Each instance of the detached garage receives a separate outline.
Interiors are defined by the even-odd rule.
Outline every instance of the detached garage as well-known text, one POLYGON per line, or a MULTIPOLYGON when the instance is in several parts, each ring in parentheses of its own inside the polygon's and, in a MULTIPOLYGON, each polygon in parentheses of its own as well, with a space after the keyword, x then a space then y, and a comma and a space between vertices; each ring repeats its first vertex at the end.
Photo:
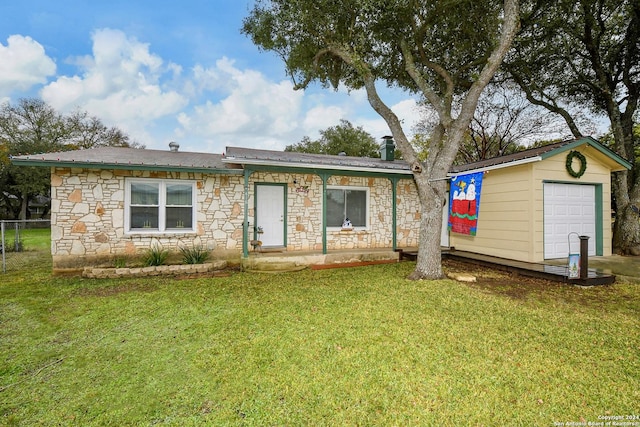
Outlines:
POLYGON ((631 168, 631 164, 593 139, 588 137, 575 140, 565 141, 505 156, 456 167, 452 171, 452 176, 483 172, 481 199, 475 236, 450 233, 450 245, 455 249, 529 262, 541 262, 547 259, 566 258, 570 250, 574 253, 579 247, 579 235, 589 235, 589 256, 609 256, 612 251, 611 204, 611 173, 631 168))

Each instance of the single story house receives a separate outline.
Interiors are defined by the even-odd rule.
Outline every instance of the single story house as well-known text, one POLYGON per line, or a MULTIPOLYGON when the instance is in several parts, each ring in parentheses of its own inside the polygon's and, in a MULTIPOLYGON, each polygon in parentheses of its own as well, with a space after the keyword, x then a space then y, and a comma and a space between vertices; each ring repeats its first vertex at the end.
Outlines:
MULTIPOLYGON (((327 254, 337 250, 417 248, 421 209, 412 173, 406 161, 394 160, 392 139, 387 138, 381 147, 382 159, 297 153, 230 147, 223 154, 180 152, 174 142, 167 151, 110 147, 13 157, 15 164, 51 167, 51 194, 52 250, 54 270, 81 268, 88 265, 112 265, 115 257, 135 256, 155 245, 174 250, 184 246, 200 245, 210 250, 214 257, 239 262, 250 257, 254 249, 275 249, 287 252, 313 252, 327 254)), ((442 242, 444 246, 530 262, 567 255, 562 245, 570 231, 592 235, 590 246, 594 255, 609 255, 611 251, 610 203, 612 171, 630 167, 628 163, 591 138, 563 142, 453 169, 450 176, 485 171, 476 236, 467 236, 450 233, 443 227, 442 242), (579 152, 577 159, 579 176, 570 176, 566 154, 579 152)))

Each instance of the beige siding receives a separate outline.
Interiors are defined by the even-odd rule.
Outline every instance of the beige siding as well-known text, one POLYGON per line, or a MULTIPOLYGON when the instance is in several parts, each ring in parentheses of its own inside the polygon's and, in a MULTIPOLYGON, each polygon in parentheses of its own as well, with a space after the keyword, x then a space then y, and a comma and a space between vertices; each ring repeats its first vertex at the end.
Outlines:
MULTIPOLYGON (((611 207, 611 176, 610 167, 604 156, 593 148, 587 147, 582 147, 578 150, 587 158, 587 167, 584 175, 579 178, 572 177, 566 170, 566 158, 568 151, 544 160, 533 165, 534 186, 533 205, 534 218, 533 225, 535 236, 533 252, 533 259, 539 262, 544 260, 544 203, 543 182, 553 182, 573 184, 589 184, 602 185, 603 251, 603 256, 610 256, 612 252, 611 207)), ((579 169, 576 163, 574 170, 579 169)))
POLYGON ((577 150, 584 154, 587 160, 587 169, 581 178, 573 178, 566 170, 566 158, 568 151, 538 162, 491 171, 484 174, 476 237, 451 233, 451 245, 457 249, 530 262, 542 262, 544 258, 544 207, 543 182, 552 182, 578 184, 593 184, 602 186, 603 256, 611 255, 611 181, 610 176, 611 160, 593 148, 584 146, 577 150))
POLYGON ((530 202, 531 174, 531 165, 522 165, 503 169, 494 170, 484 174, 483 178, 476 236, 468 236, 456 233, 451 233, 450 241, 452 246, 459 250, 470 251, 500 257, 529 261, 531 249, 532 231, 529 225, 531 206, 530 202))

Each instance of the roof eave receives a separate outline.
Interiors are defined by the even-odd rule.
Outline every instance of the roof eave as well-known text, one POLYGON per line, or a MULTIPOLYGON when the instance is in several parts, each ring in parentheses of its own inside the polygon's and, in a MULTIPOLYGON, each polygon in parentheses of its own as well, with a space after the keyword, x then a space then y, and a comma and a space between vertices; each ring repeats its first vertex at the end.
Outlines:
POLYGON ((574 149, 582 145, 586 144, 594 148, 602 154, 611 159, 615 162, 621 165, 621 168, 612 168, 613 173, 614 172, 632 169, 632 164, 591 137, 583 137, 571 142, 546 153, 541 154, 542 159, 545 159, 563 152, 574 149))
POLYGON ((269 161, 258 159, 252 159, 229 157, 222 159, 222 163, 233 164, 237 164, 255 166, 260 166, 293 169, 318 170, 335 171, 346 171, 385 174, 414 175, 409 169, 394 169, 372 168, 341 165, 329 165, 313 163, 297 163, 274 161, 269 161))
POLYGON ((483 172, 521 165, 536 162, 543 160, 542 156, 535 156, 515 161, 502 163, 473 169, 466 170, 458 172, 451 172, 446 175, 449 177, 453 177, 468 174, 474 173, 483 172))
POLYGON ((193 172, 223 174, 241 174, 244 172, 239 169, 223 169, 192 165, 190 166, 156 164, 152 165, 146 164, 124 163, 90 162, 63 161, 53 160, 43 160, 20 158, 12 158, 10 162, 26 166, 74 168, 101 169, 133 170, 140 171, 159 171, 182 172, 193 172))

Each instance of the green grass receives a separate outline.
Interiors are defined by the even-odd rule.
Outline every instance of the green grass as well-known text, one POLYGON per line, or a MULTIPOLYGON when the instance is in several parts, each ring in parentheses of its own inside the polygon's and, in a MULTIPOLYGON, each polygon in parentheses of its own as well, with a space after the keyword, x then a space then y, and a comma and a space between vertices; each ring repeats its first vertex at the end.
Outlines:
MULTIPOLYGON (((23 229, 19 230, 19 236, 22 243, 22 250, 27 251, 50 251, 50 228, 44 228, 42 229, 23 229)), ((15 240, 15 230, 8 224, 5 231, 5 246, 7 247, 7 251, 12 251, 15 240)))
POLYGON ((222 277, 183 280, 161 279, 94 280, 51 277, 45 267, 21 274, 9 273, 0 277, 0 424, 5 425, 415 425, 551 425, 555 422, 598 421, 598 416, 638 414, 640 395, 640 286, 628 284, 586 289, 553 284, 543 287, 525 287, 517 282, 496 286, 467 285, 452 281, 412 282, 404 279, 414 266, 410 263, 350 269, 311 271, 273 275, 237 273, 222 277))

